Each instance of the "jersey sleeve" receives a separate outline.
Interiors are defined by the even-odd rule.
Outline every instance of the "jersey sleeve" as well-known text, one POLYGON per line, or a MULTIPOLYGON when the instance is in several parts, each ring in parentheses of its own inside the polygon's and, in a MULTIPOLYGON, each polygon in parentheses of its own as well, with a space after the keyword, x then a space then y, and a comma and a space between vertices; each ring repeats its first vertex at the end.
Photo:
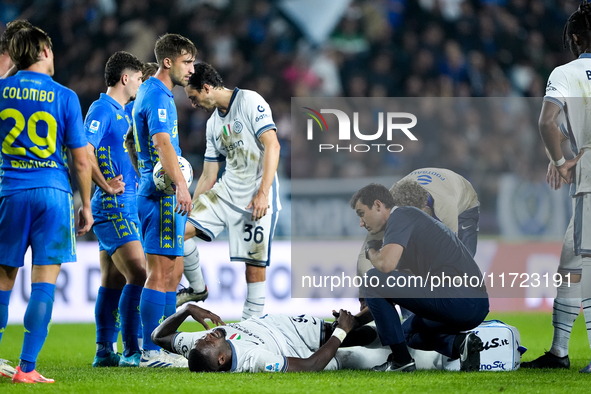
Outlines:
POLYGON ((65 134, 64 143, 67 148, 74 149, 87 146, 87 139, 84 130, 84 124, 82 120, 82 115, 80 103, 77 95, 72 91, 68 91, 68 95, 66 99, 65 108, 67 108, 65 118, 65 134))
POLYGON ((246 117, 250 122, 256 137, 259 138, 266 131, 272 129, 276 129, 273 119, 271 109, 268 103, 258 94, 253 92, 252 97, 246 101, 247 104, 245 109, 246 113, 246 117))
POLYGON ((390 244, 398 244, 406 248, 413 228, 413 222, 409 216, 398 208, 392 212, 387 222, 383 243, 383 245, 390 244))
POLYGON ((235 372, 285 372, 288 366, 288 362, 285 356, 275 354, 265 350, 253 349, 243 356, 245 361, 243 365, 238 367, 242 368, 238 371, 235 372))
POLYGON ((165 132, 169 134, 172 140, 174 127, 175 127, 172 112, 176 110, 171 105, 171 99, 168 95, 162 94, 154 94, 150 99, 149 105, 146 108, 145 116, 150 136, 151 137, 155 134, 165 132))
POLYGON ((172 346, 174 352, 183 356, 188 359, 189 353, 194 347, 196 342, 202 337, 208 333, 205 330, 200 332, 180 332, 175 335, 172 346))
POLYGON ((225 161, 226 157, 217 149, 214 143, 214 139, 215 137, 213 127, 213 122, 209 119, 206 126, 206 149, 204 157, 204 162, 221 162, 225 161))
POLYGON ((96 148, 99 146, 101 141, 106 133, 109 129, 109 124, 110 118, 108 113, 104 109, 99 106, 92 106, 87 115, 85 119, 84 126, 85 133, 87 138, 88 142, 96 148))
POLYGON ((555 68, 552 72, 548 80, 546 88, 546 92, 544 97, 544 101, 548 101, 553 103, 557 105, 562 109, 566 102, 566 98, 569 96, 568 91, 568 82, 564 71, 559 68, 555 68))

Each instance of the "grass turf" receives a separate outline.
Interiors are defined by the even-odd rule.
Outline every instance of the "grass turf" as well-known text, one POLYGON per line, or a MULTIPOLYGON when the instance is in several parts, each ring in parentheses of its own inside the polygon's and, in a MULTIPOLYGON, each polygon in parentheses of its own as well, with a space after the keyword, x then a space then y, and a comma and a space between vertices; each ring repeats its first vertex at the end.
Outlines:
MULTIPOLYGON (((56 380, 56 384, 15 385, 5 378, 0 378, 0 393, 43 392, 74 393, 188 393, 215 392, 232 393, 236 392, 255 393, 382 393, 386 392, 409 393, 521 393, 590 392, 591 376, 577 372, 589 362, 590 353, 582 315, 577 321, 573 330, 570 350, 571 370, 547 371, 520 370, 513 372, 489 372, 471 373, 436 371, 419 371, 410 374, 378 373, 367 371, 336 371, 316 373, 236 374, 192 374, 186 370, 168 369, 106 368, 97 369, 91 367, 94 351, 94 324, 57 324, 52 326, 47 340, 38 360, 37 369, 45 376, 56 380)), ((528 361, 542 354, 550 345, 552 333, 551 313, 495 313, 490 315, 489 319, 497 318, 517 327, 520 331, 523 345, 529 349, 522 359, 528 361)), ((23 326, 11 325, 5 329, 0 347, 0 357, 11 360, 15 364, 18 360, 23 337, 23 326)), ((196 330, 201 327, 196 323, 185 323, 180 329, 184 331, 196 330)))

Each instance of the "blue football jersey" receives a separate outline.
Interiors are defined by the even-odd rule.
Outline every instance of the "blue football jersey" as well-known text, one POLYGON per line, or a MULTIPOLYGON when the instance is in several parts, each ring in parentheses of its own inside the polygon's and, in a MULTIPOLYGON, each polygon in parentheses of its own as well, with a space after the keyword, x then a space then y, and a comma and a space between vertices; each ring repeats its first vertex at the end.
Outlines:
POLYGON ((66 148, 74 149, 86 146, 87 142, 84 134, 80 103, 76 94, 71 90, 55 82, 49 75, 28 71, 19 71, 16 75, 0 81, 0 139, 2 143, 2 153, 0 157, 0 196, 10 195, 28 189, 47 187, 59 189, 71 193, 71 189, 67 161, 66 148))
POLYGON ((130 125, 126 117, 125 108, 107 94, 102 93, 99 99, 94 102, 89 109, 84 124, 86 135, 89 143, 94 146, 99 167, 105 179, 109 180, 118 175, 123 175, 123 180, 126 184, 124 193, 118 196, 105 193, 100 188, 96 188, 92 201, 93 214, 95 218, 102 217, 108 218, 109 214, 124 212, 137 213, 136 198, 136 191, 137 175, 129 158, 125 144, 125 137, 130 125))
POLYGON ((138 194, 144 196, 156 195, 161 196, 166 195, 156 191, 152 175, 154 167, 159 160, 157 151, 154 147, 152 138, 154 134, 165 132, 169 134, 171 142, 178 156, 182 156, 179 145, 177 116, 177 112, 172 93, 161 81, 154 77, 151 77, 139 87, 133 110, 133 120, 134 134, 138 158, 138 167, 141 175, 139 183, 138 194))

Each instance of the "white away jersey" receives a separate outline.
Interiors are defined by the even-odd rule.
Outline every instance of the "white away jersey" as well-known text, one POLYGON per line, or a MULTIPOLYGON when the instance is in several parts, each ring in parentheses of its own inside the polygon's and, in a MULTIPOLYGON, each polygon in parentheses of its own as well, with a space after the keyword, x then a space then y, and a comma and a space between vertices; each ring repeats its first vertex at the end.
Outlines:
POLYGON ((436 218, 450 228, 456 235, 458 231, 458 216, 465 211, 478 205, 478 197, 470 182, 458 174, 450 170, 437 168, 422 168, 414 171, 401 180, 413 180, 419 183, 433 198, 433 212, 436 218))
MULTIPOLYGON (((283 372, 287 370, 288 364, 287 357, 308 358, 319 348, 322 338, 324 320, 306 315, 295 317, 277 314, 275 315, 268 315, 258 318, 251 318, 245 321, 224 326, 226 337, 232 347, 232 372, 283 372)), ((210 331, 189 333, 183 332, 176 334, 173 344, 175 352, 188 358, 190 350, 194 348, 196 342, 210 331)), ((340 368, 339 363, 334 357, 324 370, 335 370, 340 368)))
POLYGON ((554 69, 549 78, 544 99, 557 105, 562 109, 566 120, 565 125, 566 130, 562 129, 563 134, 570 140, 572 150, 576 155, 582 148, 586 150, 577 164, 575 183, 571 185, 571 195, 591 192, 591 177, 583 176, 591 170, 591 54, 584 53, 577 59, 554 69))
MULTIPOLYGON (((272 132, 276 129, 268 103, 257 92, 235 88, 227 112, 223 116, 217 108, 207 122, 206 133, 206 144, 205 161, 214 162, 226 161, 225 171, 220 180, 211 189, 221 198, 239 210, 247 212, 246 208, 258 191, 262 179, 264 147, 258 138, 267 131, 272 132)), ((267 214, 279 211, 281 207, 278 196, 278 186, 277 173, 269 193, 269 207, 267 214)))

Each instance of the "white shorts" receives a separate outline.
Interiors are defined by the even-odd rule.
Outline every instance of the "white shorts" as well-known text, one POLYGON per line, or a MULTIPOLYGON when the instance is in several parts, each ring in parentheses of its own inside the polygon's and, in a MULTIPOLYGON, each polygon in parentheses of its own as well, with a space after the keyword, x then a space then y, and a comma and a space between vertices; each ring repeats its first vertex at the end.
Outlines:
POLYGON ((251 221, 251 214, 236 209, 220 198, 211 189, 199 196, 198 201, 194 203, 188 222, 198 230, 198 237, 208 242, 212 241, 227 227, 229 232, 230 256, 230 261, 243 261, 248 264, 259 266, 268 266, 270 262, 270 249, 278 216, 278 211, 266 215, 258 221, 251 221))
POLYGON ((591 193, 584 193, 574 198, 573 232, 574 252, 575 256, 591 257, 591 193))

